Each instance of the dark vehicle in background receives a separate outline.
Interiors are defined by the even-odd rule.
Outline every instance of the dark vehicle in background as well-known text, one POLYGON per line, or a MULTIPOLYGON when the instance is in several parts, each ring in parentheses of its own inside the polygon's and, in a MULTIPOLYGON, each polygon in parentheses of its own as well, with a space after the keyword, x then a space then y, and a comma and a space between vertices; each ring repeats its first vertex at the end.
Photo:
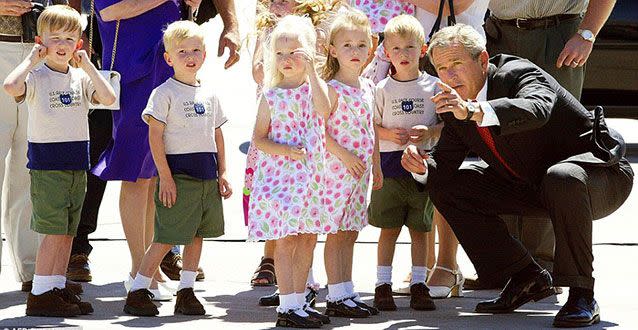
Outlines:
POLYGON ((587 62, 585 78, 581 102, 590 108, 599 105, 604 106, 606 117, 615 118, 625 118, 638 119, 638 0, 618 0, 610 17, 598 35, 592 52, 587 62))

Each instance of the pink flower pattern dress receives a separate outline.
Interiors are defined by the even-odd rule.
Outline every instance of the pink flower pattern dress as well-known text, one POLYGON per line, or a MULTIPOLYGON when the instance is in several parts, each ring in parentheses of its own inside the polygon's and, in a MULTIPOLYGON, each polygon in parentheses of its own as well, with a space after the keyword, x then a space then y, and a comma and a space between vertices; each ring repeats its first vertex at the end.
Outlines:
POLYGON ((362 11, 369 18, 372 30, 375 34, 383 31, 389 20, 399 15, 403 14, 414 15, 415 11, 414 5, 396 0, 351 0, 350 2, 352 6, 362 11))
POLYGON ((324 234, 337 231, 325 210, 325 124, 321 115, 313 110, 311 92, 308 84, 292 89, 273 88, 263 92, 270 109, 271 119, 269 138, 276 143, 294 146, 302 146, 307 150, 306 158, 302 160, 294 160, 286 156, 268 154, 258 150, 257 155, 257 163, 253 176, 253 181, 249 204, 248 240, 271 240, 302 233, 324 234))
POLYGON ((373 125, 374 98, 373 94, 374 84, 370 79, 360 78, 360 88, 352 87, 335 80, 328 81, 328 85, 334 88, 338 95, 338 105, 327 121, 327 132, 338 144, 358 156, 366 164, 366 171, 361 179, 357 179, 348 172, 346 166, 335 156, 328 152, 326 154, 326 209, 338 229, 342 231, 359 231, 368 224, 367 208, 368 202, 368 190, 370 182, 375 139, 373 125))

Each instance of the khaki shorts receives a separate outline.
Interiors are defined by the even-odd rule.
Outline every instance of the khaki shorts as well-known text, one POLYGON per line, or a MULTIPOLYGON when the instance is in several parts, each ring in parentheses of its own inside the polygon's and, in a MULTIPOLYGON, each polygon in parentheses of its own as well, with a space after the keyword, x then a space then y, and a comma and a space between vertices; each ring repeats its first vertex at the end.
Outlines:
POLYGON ((224 234, 224 221, 222 205, 222 199, 220 194, 217 180, 202 180, 183 174, 177 174, 172 176, 176 184, 177 194, 176 203, 170 208, 165 208, 159 198, 159 179, 158 181, 155 196, 156 213, 155 222, 154 242, 159 243, 177 245, 189 245, 195 236, 205 238, 218 237, 224 234))
POLYGON ((372 191, 371 201, 368 209, 370 225, 381 228, 398 228, 404 225, 413 230, 421 232, 429 232, 432 228, 432 220, 434 207, 426 191, 418 191, 416 181, 411 177, 399 177, 397 178, 384 178, 382 189, 378 190, 372 191))
POLYGON ((50 235, 64 235, 75 236, 79 225, 82 207, 85 197, 87 181, 86 171, 56 170, 30 170, 31 182, 30 191, 33 208, 33 212, 31 222, 31 229, 38 233, 50 235))

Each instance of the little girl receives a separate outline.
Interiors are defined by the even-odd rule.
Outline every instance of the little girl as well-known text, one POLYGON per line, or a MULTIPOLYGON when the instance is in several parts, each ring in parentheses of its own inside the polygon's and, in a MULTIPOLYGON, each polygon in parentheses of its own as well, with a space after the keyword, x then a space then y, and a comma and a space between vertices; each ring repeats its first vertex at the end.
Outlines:
POLYGON ((317 327, 329 322, 329 318, 312 309, 305 302, 304 291, 318 233, 333 233, 336 229, 325 211, 324 181, 325 161, 325 118, 329 115, 330 105, 326 84, 319 77, 315 69, 316 34, 311 21, 307 18, 291 15, 282 18, 271 34, 264 58, 266 89, 260 101, 254 133, 255 146, 259 149, 249 207, 249 240, 277 240, 275 251, 275 265, 280 293, 277 326, 306 327, 317 327))
MULTIPOLYGON (((320 44, 320 38, 324 35, 318 27, 324 23, 334 7, 321 0, 260 0, 258 4, 256 26, 258 36, 255 46, 252 73, 257 86, 257 100, 261 95, 264 76, 262 42, 271 33, 274 26, 281 18, 291 14, 310 17, 317 30, 317 44, 320 44)), ((276 284, 276 280, 273 257, 275 246, 275 240, 265 242, 263 256, 251 280, 251 286, 268 286, 276 284)), ((257 156, 257 151, 252 140, 247 153, 244 190, 243 188, 243 205, 245 221, 248 224, 248 209, 257 156)), ((315 282, 311 267, 308 277, 308 283, 307 295, 308 301, 314 301, 319 285, 315 282)), ((259 304, 263 306, 273 306, 278 304, 278 293, 260 298, 259 304)), ((323 50, 323 45, 317 47, 323 50)))
POLYGON ((374 99, 373 93, 374 85, 371 80, 359 77, 372 45, 370 24, 366 16, 358 10, 351 9, 340 13, 331 26, 329 36, 329 50, 322 77, 328 81, 332 110, 327 122, 326 187, 326 209, 337 227, 338 233, 328 235, 324 253, 325 265, 328 277, 327 315, 331 316, 360 318, 378 314, 378 310, 362 302, 354 291, 352 280, 353 249, 359 231, 368 224, 367 211, 368 192, 371 170, 375 171, 373 189, 379 189, 382 183, 378 139, 374 131, 373 119, 374 99))

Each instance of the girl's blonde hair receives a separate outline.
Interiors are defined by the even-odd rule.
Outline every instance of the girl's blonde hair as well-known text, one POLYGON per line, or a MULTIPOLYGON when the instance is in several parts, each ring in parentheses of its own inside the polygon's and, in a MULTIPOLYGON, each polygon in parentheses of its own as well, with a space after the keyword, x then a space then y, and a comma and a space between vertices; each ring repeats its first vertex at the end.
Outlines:
POLYGON ((74 9, 66 5, 54 5, 46 7, 46 8, 39 17, 37 23, 37 34, 42 37, 44 33, 49 33, 54 31, 77 32, 78 39, 80 38, 82 33, 81 18, 80 14, 74 9))
MULTIPOLYGON (((342 0, 293 0, 297 4, 294 8, 291 14, 301 16, 306 16, 310 18, 314 26, 318 26, 329 18, 332 12, 336 10, 341 4, 342 0)), ((256 30, 261 33, 274 27, 280 18, 269 11, 269 5, 272 0, 258 0, 257 5, 256 30)))
POLYGON ((303 49, 314 59, 316 55, 316 33, 313 25, 310 19, 306 17, 302 17, 294 15, 289 15, 282 18, 278 23, 266 41, 265 46, 264 59, 265 85, 269 88, 277 86, 282 80, 283 76, 278 70, 276 63, 276 55, 275 44, 278 39, 285 37, 296 38, 300 43, 303 49))
MULTIPOLYGON (((368 37, 368 46, 371 47, 372 43, 371 35, 372 35, 370 23, 366 15, 362 12, 353 8, 348 8, 348 9, 338 13, 329 30, 328 45, 334 46, 334 40, 338 34, 345 30, 362 30, 368 37)), ((333 79, 335 75, 339 70, 339 64, 337 59, 331 55, 328 50, 325 63, 322 68, 322 78, 327 81, 333 79)))

